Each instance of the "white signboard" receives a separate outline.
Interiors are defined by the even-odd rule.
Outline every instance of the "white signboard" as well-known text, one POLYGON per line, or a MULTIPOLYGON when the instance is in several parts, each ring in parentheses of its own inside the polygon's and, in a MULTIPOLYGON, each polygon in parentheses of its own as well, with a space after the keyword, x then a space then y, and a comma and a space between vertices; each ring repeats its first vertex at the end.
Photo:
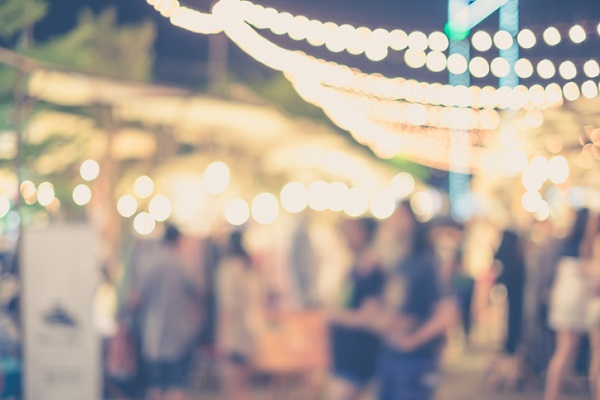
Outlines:
POLYGON ((24 336, 24 388, 26 399, 63 400, 94 400, 100 398, 101 367, 99 341, 93 325, 92 306, 98 266, 97 240, 94 231, 88 225, 58 225, 40 229, 28 229, 24 231, 21 252, 21 270, 23 286, 23 304, 22 313, 24 336))

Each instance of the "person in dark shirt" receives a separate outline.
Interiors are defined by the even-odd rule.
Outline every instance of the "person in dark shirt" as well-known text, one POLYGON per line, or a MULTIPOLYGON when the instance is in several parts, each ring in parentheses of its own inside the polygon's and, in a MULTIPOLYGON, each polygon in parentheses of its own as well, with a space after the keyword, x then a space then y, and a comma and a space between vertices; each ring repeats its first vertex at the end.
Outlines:
POLYGON ((332 372, 333 377, 332 392, 328 398, 334 400, 352 400, 360 398, 365 388, 371 381, 375 374, 380 352, 380 344, 378 336, 367 329, 367 320, 370 314, 375 310, 384 286, 385 276, 381 268, 379 259, 373 250, 372 244, 375 238, 378 224, 372 219, 364 218, 356 220, 347 221, 344 227, 344 235, 353 255, 354 265, 347 279, 345 294, 342 310, 331 316, 330 321, 332 372))
POLYGON ((496 252, 495 259, 501 263, 500 273, 496 281, 506 286, 508 302, 508 309, 507 334, 504 345, 504 352, 508 355, 513 355, 516 353, 518 344, 521 336, 525 281, 526 271, 522 244, 518 235, 511 231, 504 231, 500 246, 496 252))
MULTIPOLYGON (((446 331, 458 321, 459 311, 455 300, 449 288, 442 284, 439 274, 436 256, 431 246, 426 226, 413 219, 414 227, 410 254, 398 266, 394 276, 386 287, 384 301, 378 317, 374 321, 374 326, 380 333, 383 343, 383 350, 379 373, 380 383, 379 400, 425 400, 433 398, 438 380, 438 362, 446 331)), ((411 213, 410 209, 406 208, 407 212, 411 213)))

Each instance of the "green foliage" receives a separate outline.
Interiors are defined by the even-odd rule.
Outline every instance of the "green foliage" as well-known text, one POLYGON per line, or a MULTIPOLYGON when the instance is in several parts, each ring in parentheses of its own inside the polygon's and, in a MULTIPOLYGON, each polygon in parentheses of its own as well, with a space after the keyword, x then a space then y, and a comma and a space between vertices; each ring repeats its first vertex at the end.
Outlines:
POLYGON ((67 66, 81 71, 119 78, 139 80, 145 80, 150 78, 153 59, 152 48, 155 36, 155 28, 152 22, 147 21, 137 25, 121 26, 118 22, 115 8, 108 8, 97 16, 87 9, 81 13, 77 27, 66 34, 39 45, 33 49, 33 54, 36 58, 50 62, 67 66))
POLYGON ((25 28, 34 24, 40 20, 46 15, 47 9, 47 2, 44 0, 2 0, 0 3, 0 37, 9 39, 25 28))

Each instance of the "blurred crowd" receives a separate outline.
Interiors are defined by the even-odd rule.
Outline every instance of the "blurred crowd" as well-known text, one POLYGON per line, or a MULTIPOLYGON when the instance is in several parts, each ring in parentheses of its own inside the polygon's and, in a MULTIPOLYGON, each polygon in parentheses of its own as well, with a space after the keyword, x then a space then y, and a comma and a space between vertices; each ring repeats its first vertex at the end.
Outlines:
MULTIPOLYGON (((187 399, 195 391, 212 391, 223 399, 254 399, 257 387, 274 391, 274 398, 284 398, 283 392, 295 388, 303 399, 353 400, 371 396, 383 400, 432 399, 443 380, 444 360, 478 346, 487 346, 496 352, 485 376, 487 388, 518 389, 533 379, 544 383, 545 400, 558 400, 571 375, 588 376, 591 398, 600 399, 600 216, 587 209, 574 210, 561 225, 550 221, 531 223, 529 231, 496 225, 480 218, 462 225, 447 217, 420 223, 407 203, 401 203, 392 217, 384 221, 367 218, 322 221, 307 214, 290 221, 285 227, 268 226, 218 232, 200 239, 182 233, 174 226, 166 225, 161 239, 135 241, 118 286, 106 277, 96 292, 96 325, 102 335, 105 398, 187 399)), ((18 301, 9 296, 3 299, 0 327, 5 382, 11 384, 9 369, 18 357, 18 301)))

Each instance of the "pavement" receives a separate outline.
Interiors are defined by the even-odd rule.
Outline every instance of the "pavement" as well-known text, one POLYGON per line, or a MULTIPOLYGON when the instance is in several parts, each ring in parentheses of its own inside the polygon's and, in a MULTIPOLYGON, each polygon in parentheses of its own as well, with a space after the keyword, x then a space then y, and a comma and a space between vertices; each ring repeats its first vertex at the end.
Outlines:
MULTIPOLYGON (((480 349, 461 349, 449 355, 444 363, 442 371, 442 382, 435 400, 541 400, 543 396, 543 382, 540 378, 528 377, 518 389, 500 388, 492 388, 488 383, 490 366, 497 358, 494 351, 488 348, 480 349)), ((288 384, 287 390, 275 394, 269 389, 269 385, 265 382, 258 384, 254 394, 254 400, 309 400, 309 396, 305 394, 297 381, 291 380, 288 384)), ((572 400, 589 400, 590 398, 583 378, 572 378, 568 383, 565 393, 565 399, 572 400)), ((197 384, 192 398, 200 400, 230 400, 221 395, 216 387, 209 384, 197 384)), ((363 400, 374 400, 373 394, 367 394, 363 400)), ((316 398, 326 400, 325 396, 316 398)))

